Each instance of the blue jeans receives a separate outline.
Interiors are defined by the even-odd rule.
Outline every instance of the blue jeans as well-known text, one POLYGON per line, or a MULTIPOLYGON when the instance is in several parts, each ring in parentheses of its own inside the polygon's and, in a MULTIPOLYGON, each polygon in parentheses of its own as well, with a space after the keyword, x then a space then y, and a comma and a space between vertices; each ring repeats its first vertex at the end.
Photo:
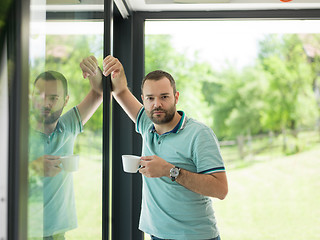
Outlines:
MULTIPOLYGON (((154 240, 164 240, 166 239, 161 239, 154 236, 151 236, 151 239, 154 240)), ((218 237, 210 239, 207 240, 221 240, 220 236, 218 236, 218 237)))

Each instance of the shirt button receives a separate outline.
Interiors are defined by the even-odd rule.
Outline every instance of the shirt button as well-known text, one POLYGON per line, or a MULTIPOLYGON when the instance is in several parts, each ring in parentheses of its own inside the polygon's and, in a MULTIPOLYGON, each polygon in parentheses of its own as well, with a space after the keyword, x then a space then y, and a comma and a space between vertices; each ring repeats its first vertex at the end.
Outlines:
POLYGON ((158 144, 161 144, 161 141, 158 141, 158 144))

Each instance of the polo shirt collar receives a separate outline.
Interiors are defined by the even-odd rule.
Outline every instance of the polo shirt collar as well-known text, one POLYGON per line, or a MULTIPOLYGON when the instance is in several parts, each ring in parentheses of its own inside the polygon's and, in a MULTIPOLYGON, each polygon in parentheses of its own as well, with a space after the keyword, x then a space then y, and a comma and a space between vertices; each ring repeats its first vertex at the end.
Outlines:
MULTIPOLYGON (((50 135, 54 133, 55 132, 63 133, 61 132, 63 132, 65 128, 65 124, 64 123, 60 121, 60 118, 57 123, 56 127, 52 133, 50 135)), ((35 129, 32 129, 32 131, 37 132, 43 134, 45 134, 35 129)))
MULTIPOLYGON (((184 112, 182 111, 178 111, 178 112, 181 116, 181 118, 177 125, 170 131, 163 134, 176 133, 177 133, 182 130, 185 126, 187 118, 184 112)), ((153 124, 151 129, 150 130, 151 133, 155 133, 156 131, 154 124, 153 124)))
POLYGON ((57 123, 56 128, 55 130, 61 133, 61 131, 62 133, 65 128, 65 124, 60 121, 60 118, 57 123))

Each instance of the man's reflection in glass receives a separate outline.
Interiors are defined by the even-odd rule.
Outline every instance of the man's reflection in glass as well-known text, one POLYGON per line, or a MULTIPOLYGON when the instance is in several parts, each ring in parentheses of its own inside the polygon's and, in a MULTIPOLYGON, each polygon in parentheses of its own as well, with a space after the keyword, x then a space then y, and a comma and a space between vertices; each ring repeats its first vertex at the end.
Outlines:
POLYGON ((54 71, 48 71, 41 74, 37 77, 34 83, 34 90, 32 96, 32 101, 30 125, 31 125, 29 140, 29 223, 28 229, 29 235, 29 239, 65 239, 65 233, 77 227, 77 222, 73 184, 73 178, 72 173, 64 171, 63 167, 59 159, 63 156, 72 155, 75 140, 77 135, 83 130, 83 126, 90 118, 102 102, 102 91, 101 72, 94 57, 88 57, 81 62, 80 66, 83 72, 84 78, 89 77, 91 88, 88 94, 81 103, 62 115, 62 111, 69 101, 67 80, 61 73, 54 71), (88 65, 95 66, 96 72, 86 71, 88 65))

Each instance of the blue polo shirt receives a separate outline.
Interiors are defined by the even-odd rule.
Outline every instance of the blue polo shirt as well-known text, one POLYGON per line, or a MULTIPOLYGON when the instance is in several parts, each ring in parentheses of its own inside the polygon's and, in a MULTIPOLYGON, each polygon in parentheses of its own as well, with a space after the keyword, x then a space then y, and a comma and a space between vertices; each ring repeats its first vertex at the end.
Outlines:
MULTIPOLYGON (((29 237, 44 237, 68 231, 77 227, 77 221, 75 203, 73 184, 73 177, 72 173, 65 172, 62 167, 62 171, 54 177, 40 177, 30 171, 29 178, 29 204, 28 208, 29 224, 28 228, 29 232, 29 237)), ((77 107, 75 107, 61 116, 54 131, 49 135, 31 129, 29 137, 29 162, 30 162, 44 155, 64 156, 73 154, 74 142, 77 136, 82 130, 82 122, 77 107)))
MULTIPOLYGON (((157 178, 148 178, 143 176, 142 205, 139 228, 146 233, 165 239, 187 240, 208 239, 219 236, 211 200, 209 197, 198 194, 191 191, 176 182, 172 182, 170 178, 165 177, 157 178)), ((187 117, 183 112, 179 111, 181 116, 181 120, 173 130, 167 133, 160 135, 156 133, 153 123, 142 108, 137 116, 136 131, 142 135, 143 141, 142 156, 147 156, 156 155, 174 165, 192 172, 202 174, 209 174, 226 170, 221 156, 217 139, 212 130, 203 124, 193 119, 187 117)))

